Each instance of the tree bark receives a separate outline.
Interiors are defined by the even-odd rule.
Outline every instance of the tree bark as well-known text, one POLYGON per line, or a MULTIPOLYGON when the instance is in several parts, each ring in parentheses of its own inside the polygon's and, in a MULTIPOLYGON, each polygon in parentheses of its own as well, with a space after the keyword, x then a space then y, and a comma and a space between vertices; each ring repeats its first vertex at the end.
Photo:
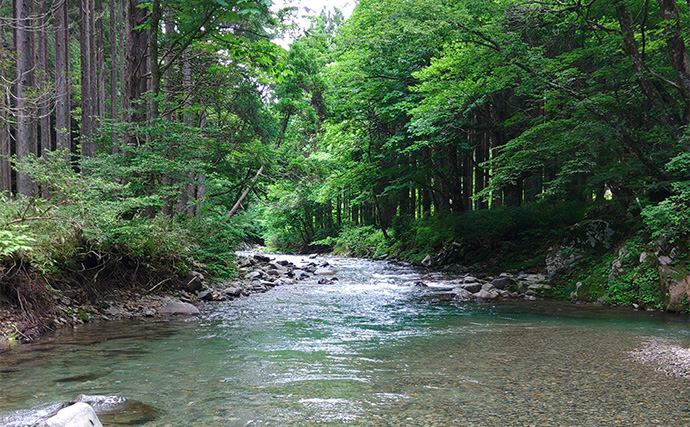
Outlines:
MULTIPOLYGON (((118 55, 118 43, 117 45, 119 31, 116 19, 116 9, 115 4, 116 0, 110 0, 109 5, 109 17, 110 31, 109 36, 111 68, 110 69, 110 119, 115 123, 118 119, 118 63, 117 59, 118 55)), ((118 137, 117 132, 114 128, 111 133, 111 150, 112 154, 118 154, 118 137)))
MULTIPOLYGON (((34 87, 34 50, 32 33, 34 29, 33 24, 33 0, 15 0, 15 20, 16 24, 15 33, 15 45, 17 54, 16 67, 17 82, 16 89, 16 153, 18 160, 37 154, 36 138, 34 133, 35 124, 30 92, 34 87)), ((27 173, 19 172, 17 176, 17 193, 29 196, 35 192, 35 187, 27 173)))
POLYGON ((151 73, 151 89, 152 95, 150 113, 152 118, 158 118, 159 114, 159 101, 158 97, 160 93, 161 72, 158 60, 158 35, 160 23, 162 17, 160 0, 152 0, 152 12, 150 18, 149 54, 150 67, 151 73))
POLYGON ((96 64, 93 50, 94 44, 93 40, 94 34, 92 28, 94 10, 93 5, 93 0, 80 0, 80 48, 81 70, 81 102, 82 112, 80 137, 81 153, 83 157, 93 157, 95 154, 95 147, 92 140, 93 134, 93 121, 95 114, 95 105, 97 101, 97 93, 94 89, 95 85, 94 77, 96 64))
MULTIPOLYGON (((126 36, 126 62, 124 78, 125 83, 124 98, 124 122, 133 123, 143 122, 146 118, 146 107, 136 103, 147 90, 147 55, 149 30, 141 27, 146 21, 146 9, 138 8, 138 0, 126 0, 126 36)), ((139 143, 131 134, 127 139, 127 143, 134 144, 139 143)))
POLYGON ((67 0, 61 0, 57 6, 55 12, 55 84, 56 102, 55 113, 56 121, 55 125, 56 131, 56 149, 65 152, 65 161, 69 161, 69 154, 71 146, 71 133, 69 65, 69 44, 68 21, 68 13, 67 0))
POLYGON ((675 0, 658 0, 662 17, 667 23, 665 27, 665 35, 667 46, 667 50, 670 62, 673 68, 676 73, 678 89, 683 99, 685 105, 685 109, 682 123, 686 125, 690 124, 690 56, 687 51, 681 28, 678 8, 675 0))
POLYGON ((39 16, 38 23, 38 53, 37 57, 38 61, 37 67, 39 72, 38 79, 38 90, 40 98, 39 108, 40 122, 40 154, 52 150, 51 131, 51 117, 50 97, 48 96, 50 71, 48 67, 48 34, 46 29, 47 23, 46 17, 48 9, 47 0, 41 0, 38 4, 38 12, 39 16))

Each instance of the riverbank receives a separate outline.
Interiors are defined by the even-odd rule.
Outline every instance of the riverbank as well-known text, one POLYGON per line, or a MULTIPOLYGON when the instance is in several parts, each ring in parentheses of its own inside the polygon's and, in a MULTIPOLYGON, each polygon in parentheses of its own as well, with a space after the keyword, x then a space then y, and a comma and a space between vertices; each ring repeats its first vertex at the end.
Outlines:
POLYGON ((177 276, 161 277, 162 274, 142 269, 136 273, 149 278, 156 277, 157 282, 139 280, 124 286, 111 280, 94 285, 69 286, 55 283, 41 290, 43 298, 35 298, 32 305, 13 304, 6 298, 0 300, 0 352, 9 350, 13 345, 34 340, 59 328, 71 327, 88 322, 104 322, 114 320, 132 320, 174 315, 197 314, 196 308, 209 301, 225 301, 267 291, 275 286, 290 285, 315 274, 327 277, 333 275, 326 262, 307 261, 300 267, 288 262, 275 262, 273 258, 256 253, 240 256, 237 261, 241 277, 219 281, 208 279, 201 272, 193 272, 183 278, 177 276))

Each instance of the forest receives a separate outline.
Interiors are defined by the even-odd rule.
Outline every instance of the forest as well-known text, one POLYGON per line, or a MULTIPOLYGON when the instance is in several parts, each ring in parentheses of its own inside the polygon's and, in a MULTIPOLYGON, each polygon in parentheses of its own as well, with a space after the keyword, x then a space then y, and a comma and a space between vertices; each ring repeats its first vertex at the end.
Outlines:
POLYGON ((615 304, 677 310, 688 309, 688 247, 690 228, 690 56, 687 49, 690 3, 673 0, 360 0, 347 20, 336 8, 311 13, 309 30, 300 30, 294 22, 305 11, 298 8, 273 8, 270 0, 57 0, 17 0, 0 3, 0 88, 0 300, 28 309, 44 307, 54 294, 70 287, 118 286, 122 279, 148 286, 200 270, 220 280, 238 274, 232 252, 246 244, 263 244, 274 250, 305 253, 328 251, 378 259, 400 259, 429 267, 459 265, 474 271, 549 271, 554 296, 615 304), (277 43, 287 35, 294 39, 287 50, 277 43))

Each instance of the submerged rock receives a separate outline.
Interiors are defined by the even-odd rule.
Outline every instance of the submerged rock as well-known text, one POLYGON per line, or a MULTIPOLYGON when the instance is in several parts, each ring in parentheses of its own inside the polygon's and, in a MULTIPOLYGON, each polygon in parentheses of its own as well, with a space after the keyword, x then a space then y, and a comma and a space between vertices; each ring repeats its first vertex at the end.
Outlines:
POLYGON ((336 271, 330 268, 324 267, 322 267, 315 270, 314 273, 316 275, 332 276, 336 274, 336 271))
POLYGON ((77 403, 62 409, 53 416, 38 424, 38 427, 103 427, 92 406, 83 402, 77 402, 77 403))

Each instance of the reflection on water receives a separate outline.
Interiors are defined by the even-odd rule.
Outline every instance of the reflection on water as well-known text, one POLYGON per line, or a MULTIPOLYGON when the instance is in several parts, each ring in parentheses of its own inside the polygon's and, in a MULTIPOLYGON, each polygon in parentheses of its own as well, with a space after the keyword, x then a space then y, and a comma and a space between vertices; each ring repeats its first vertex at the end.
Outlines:
MULTIPOLYGON (((687 317, 548 302, 457 303, 447 296, 453 280, 438 274, 424 277, 430 288, 403 285, 421 278, 415 270, 383 263, 334 258, 329 260, 341 279, 334 284, 318 285, 315 280, 282 287, 249 298, 207 306, 199 319, 87 325, 0 356, 0 424, 9 425, 36 412, 13 413, 26 408, 46 408, 81 394, 120 395, 152 408, 156 415, 140 421, 143 426, 320 426, 329 425, 384 426, 529 426, 690 425, 687 404, 690 394, 687 380, 668 378, 632 361, 628 353, 649 336, 665 337, 690 347, 687 317)), ((133 425, 134 419, 109 419, 105 425, 133 425)))

